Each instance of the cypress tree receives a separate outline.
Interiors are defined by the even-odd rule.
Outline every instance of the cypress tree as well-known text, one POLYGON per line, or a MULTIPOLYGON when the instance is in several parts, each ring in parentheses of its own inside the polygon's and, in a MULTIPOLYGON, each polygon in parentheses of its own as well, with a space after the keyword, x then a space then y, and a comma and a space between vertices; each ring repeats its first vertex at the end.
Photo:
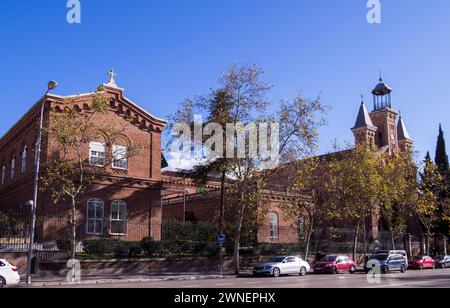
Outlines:
MULTIPOLYGON (((450 195, 450 174, 449 161, 448 156, 446 152, 446 146, 445 142, 444 133, 442 129, 442 124, 439 127, 439 134, 437 142, 435 162, 441 174, 444 178, 446 183, 440 195, 441 204, 439 208, 439 217, 445 217, 446 210, 444 204, 447 202, 445 201, 450 195)), ((449 222, 445 219, 440 219, 437 223, 437 232, 447 236, 450 231, 450 226, 449 222)))
POLYGON ((440 171, 444 176, 448 174, 449 168, 449 161, 448 156, 446 152, 446 146, 445 142, 444 133, 442 129, 442 126, 440 124, 439 129, 439 134, 437 142, 436 154, 435 161, 436 165, 438 166, 440 171))

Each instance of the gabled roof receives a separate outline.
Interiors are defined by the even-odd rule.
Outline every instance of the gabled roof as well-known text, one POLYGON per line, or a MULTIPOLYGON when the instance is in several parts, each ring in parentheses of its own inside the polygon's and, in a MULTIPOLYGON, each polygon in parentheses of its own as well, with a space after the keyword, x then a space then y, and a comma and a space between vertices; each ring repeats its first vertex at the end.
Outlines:
POLYGON ((355 125, 351 130, 355 130, 361 128, 367 128, 375 130, 377 129, 373 124, 368 111, 364 103, 361 103, 361 104, 355 125))
POLYGON ((401 115, 400 115, 397 127, 397 132, 398 140, 412 140, 401 115))

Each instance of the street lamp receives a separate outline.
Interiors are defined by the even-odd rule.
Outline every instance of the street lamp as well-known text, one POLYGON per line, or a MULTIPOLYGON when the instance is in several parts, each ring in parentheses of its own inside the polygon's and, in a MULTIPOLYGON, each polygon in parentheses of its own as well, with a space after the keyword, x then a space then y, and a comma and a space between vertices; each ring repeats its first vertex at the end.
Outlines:
POLYGON ((56 81, 48 82, 47 90, 43 97, 39 100, 38 104, 41 104, 40 117, 39 129, 38 134, 38 138, 36 142, 35 151, 35 176, 34 181, 33 200, 27 203, 31 206, 31 219, 29 241, 29 245, 27 265, 27 284, 31 284, 31 271, 33 254, 34 238, 35 229, 36 223, 36 213, 38 193, 38 188, 40 165, 41 147, 43 124, 43 120, 45 108, 45 103, 47 95, 51 90, 55 89, 58 85, 56 81))

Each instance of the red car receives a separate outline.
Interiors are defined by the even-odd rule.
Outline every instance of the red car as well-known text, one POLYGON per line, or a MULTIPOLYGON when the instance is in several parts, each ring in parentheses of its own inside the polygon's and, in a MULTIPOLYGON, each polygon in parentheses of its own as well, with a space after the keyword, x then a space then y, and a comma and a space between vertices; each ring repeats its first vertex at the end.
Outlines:
POLYGON ((436 265, 435 262, 435 260, 429 256, 425 255, 420 255, 416 257, 409 263, 410 268, 415 269, 421 270, 426 269, 434 269, 436 265))
POLYGON ((314 273, 327 273, 338 274, 342 272, 348 272, 352 273, 356 272, 356 267, 355 263, 351 259, 346 256, 328 256, 323 259, 314 265, 314 273))

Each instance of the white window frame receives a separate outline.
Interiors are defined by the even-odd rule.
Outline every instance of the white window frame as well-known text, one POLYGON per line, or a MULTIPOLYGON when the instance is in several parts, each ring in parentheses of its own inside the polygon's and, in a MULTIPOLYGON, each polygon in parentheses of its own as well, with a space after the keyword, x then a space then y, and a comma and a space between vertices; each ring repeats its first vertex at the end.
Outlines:
POLYGON ((26 170, 27 162, 27 153, 28 149, 26 145, 25 145, 21 154, 21 174, 24 174, 26 170))
POLYGON ((94 166, 101 167, 105 167, 106 153, 106 144, 98 142, 90 142, 89 149, 89 164, 94 166), (94 161, 95 158, 95 160, 99 159, 98 160, 102 159, 103 163, 101 164, 96 161, 94 161), (103 155, 100 154, 104 153, 103 154, 103 155))
POLYGON ((111 203, 110 224, 110 235, 121 236, 125 236, 127 233, 127 204, 125 201, 121 200, 115 200, 111 203), (124 233, 116 233, 112 232, 113 228, 113 223, 122 223, 123 227, 124 233), (113 209, 115 206, 118 207, 117 213, 119 215, 115 217, 113 217, 113 209), (121 208, 124 212, 122 218, 120 218, 120 212, 121 208))
POLYGON ((4 163, 2 164, 1 177, 1 184, 3 185, 5 183, 6 177, 6 163, 4 163))
POLYGON ((38 144, 39 140, 37 138, 34 144, 34 167, 36 167, 38 159, 38 154, 37 156, 38 152, 37 154, 38 150, 37 152, 38 144))
POLYGON ((14 179, 15 175, 15 171, 16 157, 13 157, 11 160, 10 178, 12 180, 14 179))
POLYGON ((270 239, 279 239, 279 214, 276 212, 270 212, 269 215, 269 233, 270 239))
POLYGON ((103 235, 104 231, 104 201, 100 199, 96 198, 92 198, 87 201, 86 223, 86 234, 91 235, 95 235, 99 236, 103 235), (89 217, 89 209, 92 204, 94 207, 94 217, 89 217), (100 207, 102 211, 102 216, 101 218, 97 217, 97 207, 100 207), (90 232, 89 229, 89 225, 90 221, 94 223, 94 232, 90 232), (98 224, 101 224, 101 228, 98 228, 98 224), (101 229, 100 231, 97 229, 101 229))
POLYGON ((126 146, 113 145, 112 151, 113 159, 112 168, 115 169, 124 170, 128 170, 128 161, 127 152, 128 150, 126 146))

